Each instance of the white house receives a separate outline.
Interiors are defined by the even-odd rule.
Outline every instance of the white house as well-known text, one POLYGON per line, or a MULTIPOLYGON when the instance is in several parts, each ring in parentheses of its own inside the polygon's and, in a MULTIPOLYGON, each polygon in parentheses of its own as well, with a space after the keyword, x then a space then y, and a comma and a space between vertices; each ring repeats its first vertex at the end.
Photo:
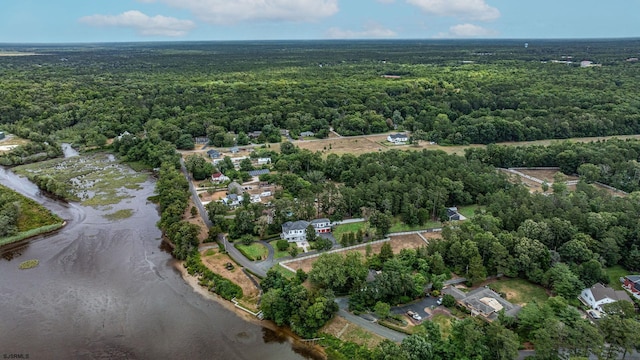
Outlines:
POLYGON ((388 135, 387 140, 387 141, 392 143, 395 144, 403 144, 407 142, 408 141, 408 137, 406 134, 402 133, 395 133, 397 134, 392 134, 388 135))
POLYGON ((630 298, 626 292, 622 290, 617 291, 611 288, 598 283, 589 288, 583 290, 579 297, 581 301, 595 310, 602 312, 603 310, 601 306, 605 304, 623 300, 632 302, 630 298))
POLYGON ((322 218, 324 219, 316 219, 309 222, 302 220, 300 220, 293 222, 290 221, 282 224, 282 229, 281 238, 286 240, 290 242, 297 242, 306 241, 306 230, 309 225, 312 225, 314 227, 316 234, 327 233, 331 233, 331 224, 329 219, 322 218))
POLYGON ((331 223, 329 219, 323 218, 322 219, 318 219, 312 220, 310 224, 313 226, 317 234, 323 233, 327 233, 331 232, 331 223))
POLYGON ((254 195, 251 195, 250 202, 253 203, 257 203, 261 202, 261 196, 258 194, 254 195))
POLYGON ((241 204, 243 200, 243 196, 241 195, 233 194, 229 194, 228 196, 222 199, 222 202, 226 205, 231 207, 235 207, 240 205, 241 204))
POLYGON ((282 229, 281 238, 286 240, 289 242, 299 242, 306 241, 306 229, 310 223, 303 220, 299 220, 294 222, 289 221, 282 224, 282 229))
POLYGON ((258 158, 257 163, 259 165, 264 165, 272 163, 271 162, 271 158, 269 157, 265 157, 267 158, 258 158))
POLYGON ((212 174, 211 179, 212 182, 218 184, 222 183, 226 181, 230 181, 230 178, 219 172, 217 173, 212 174))
POLYGON ((268 191, 263 191, 260 195, 261 197, 265 197, 272 196, 272 192, 267 190, 268 191))

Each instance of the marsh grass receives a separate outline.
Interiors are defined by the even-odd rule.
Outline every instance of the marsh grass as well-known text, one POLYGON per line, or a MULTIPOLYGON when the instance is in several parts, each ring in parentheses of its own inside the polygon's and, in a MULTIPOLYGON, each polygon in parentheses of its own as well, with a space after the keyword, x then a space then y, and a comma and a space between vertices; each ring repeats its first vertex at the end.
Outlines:
POLYGON ((103 215, 106 219, 114 221, 115 220, 120 220, 128 218, 132 216, 133 214, 133 210, 131 209, 122 209, 112 213, 104 215, 103 215))
POLYGON ((23 269, 22 270, 26 269, 30 269, 35 267, 38 266, 39 262, 40 261, 36 259, 33 259, 22 262, 19 266, 19 269, 23 269))
POLYGON ((95 153, 85 156, 81 156, 63 159, 54 159, 42 162, 15 167, 15 173, 31 178, 37 175, 51 176, 54 180, 70 185, 71 193, 66 200, 79 201, 84 205, 95 207, 106 206, 116 204, 127 198, 132 198, 128 191, 140 189, 140 184, 148 179, 148 174, 137 172, 110 159, 107 154, 95 153))

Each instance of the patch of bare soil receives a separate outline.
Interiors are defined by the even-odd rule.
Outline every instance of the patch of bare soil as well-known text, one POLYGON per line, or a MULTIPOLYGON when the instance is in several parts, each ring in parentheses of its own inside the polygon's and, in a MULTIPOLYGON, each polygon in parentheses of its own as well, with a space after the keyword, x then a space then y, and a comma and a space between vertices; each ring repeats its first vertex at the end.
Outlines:
MULTIPOLYGON (((556 170, 535 170, 528 169, 524 170, 517 170, 524 174, 538 179, 542 181, 547 181, 548 183, 552 183, 555 175, 562 172, 556 170)), ((578 180, 580 179, 575 176, 569 175, 564 175, 567 177, 567 181, 578 180)))
POLYGON ((182 218, 189 223, 197 225, 201 229, 198 238, 201 244, 207 238, 208 234, 208 230, 199 212, 194 216, 191 215, 191 209, 194 205, 193 201, 190 197, 189 204, 182 218))
POLYGON ((378 344, 384 340, 384 338, 376 334, 370 332, 348 321, 344 318, 336 315, 332 320, 325 325, 320 331, 322 333, 326 333, 334 336, 344 341, 349 341, 359 345, 363 345, 370 349, 375 348, 378 344))
POLYGON ((219 275, 228 279, 237 284, 242 288, 244 296, 243 297, 243 302, 254 303, 256 302, 259 294, 259 291, 239 266, 236 266, 233 262, 228 255, 219 253, 219 250, 211 249, 203 252, 201 257, 202 261, 210 270, 219 275), (224 265, 229 262, 234 264, 234 270, 227 270, 224 265), (213 255, 204 256, 206 254, 210 254, 213 253, 213 255))

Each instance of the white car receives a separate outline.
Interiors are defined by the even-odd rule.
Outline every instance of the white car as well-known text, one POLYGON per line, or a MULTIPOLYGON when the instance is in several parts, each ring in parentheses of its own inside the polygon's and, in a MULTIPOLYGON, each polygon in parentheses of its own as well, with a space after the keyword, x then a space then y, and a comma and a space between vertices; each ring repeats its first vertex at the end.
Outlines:
POLYGON ((439 299, 438 297, 437 304, 438 305, 442 305, 443 299, 441 296, 439 299))

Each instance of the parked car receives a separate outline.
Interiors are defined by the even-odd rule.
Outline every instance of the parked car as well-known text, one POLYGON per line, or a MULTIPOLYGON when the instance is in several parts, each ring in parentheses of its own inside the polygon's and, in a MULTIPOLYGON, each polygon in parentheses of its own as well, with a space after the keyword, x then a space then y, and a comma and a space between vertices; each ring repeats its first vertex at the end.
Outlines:
POLYGON ((407 315, 414 319, 414 320, 418 321, 422 320, 422 317, 418 314, 410 310, 408 312, 407 310, 407 315))
POLYGON ((594 319, 596 319, 596 320, 601 318, 601 314, 598 311, 594 310, 588 310, 587 313, 590 316, 594 319))
POLYGON ((442 305, 443 299, 441 296, 439 299, 438 297, 437 304, 438 305, 442 305))

